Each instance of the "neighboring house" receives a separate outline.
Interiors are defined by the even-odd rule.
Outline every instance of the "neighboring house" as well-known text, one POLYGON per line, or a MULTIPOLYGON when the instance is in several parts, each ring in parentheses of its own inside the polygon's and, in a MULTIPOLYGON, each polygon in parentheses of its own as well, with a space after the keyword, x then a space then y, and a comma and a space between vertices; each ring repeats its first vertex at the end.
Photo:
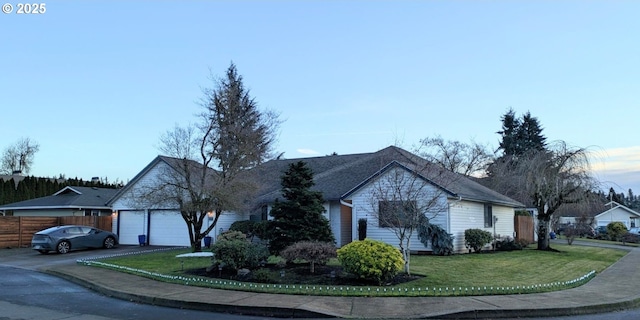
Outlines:
MULTIPOLYGON (((227 230, 234 221, 251 219, 256 220, 270 219, 268 213, 275 199, 282 199, 280 179, 291 163, 303 161, 314 171, 314 190, 323 192, 325 212, 339 247, 357 239, 357 221, 364 217, 368 222, 367 237, 384 241, 397 247, 398 240, 391 229, 378 222, 376 212, 380 202, 371 196, 384 180, 391 175, 400 174, 426 184, 425 190, 437 193, 437 201, 444 204, 439 212, 434 212, 430 218, 431 223, 438 224, 454 236, 454 244, 456 252, 466 252, 464 245, 464 230, 472 228, 478 228, 503 236, 514 236, 514 209, 524 206, 518 202, 483 186, 465 177, 440 168, 413 154, 397 147, 388 147, 377 152, 295 159, 270 160, 252 170, 251 175, 260 179, 260 187, 247 212, 232 213, 226 212, 219 218, 217 226, 210 235, 214 237, 222 230, 227 230)), ((146 167, 109 202, 116 214, 113 230, 118 233, 122 244, 138 244, 138 234, 146 234, 150 245, 190 245, 186 225, 176 208, 148 209, 135 202, 135 188, 155 183, 159 174, 177 164, 177 159, 159 156, 146 167)), ((414 232, 410 249, 416 251, 429 251, 419 242, 414 232)), ((207 228, 207 220, 202 228, 207 228)))
POLYGON ((628 229, 634 227, 640 227, 640 213, 637 212, 625 206, 613 201, 611 201, 604 206, 609 208, 609 209, 595 216, 594 221, 594 226, 605 226, 612 222, 622 222, 628 229))
POLYGON ((68 186, 50 196, 21 201, 0 206, 0 212, 4 212, 6 215, 23 216, 107 216, 112 214, 111 207, 107 205, 107 201, 117 193, 117 189, 91 187, 68 186))

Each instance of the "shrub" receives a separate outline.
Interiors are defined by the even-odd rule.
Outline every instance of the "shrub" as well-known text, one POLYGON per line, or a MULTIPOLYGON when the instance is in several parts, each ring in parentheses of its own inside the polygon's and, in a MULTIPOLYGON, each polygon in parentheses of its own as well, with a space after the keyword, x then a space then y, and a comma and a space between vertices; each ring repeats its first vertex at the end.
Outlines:
POLYGON ((616 221, 617 222, 612 222, 607 225, 607 233, 612 241, 620 241, 622 236, 627 233, 627 231, 626 227, 622 222, 616 221))
POLYGON ((273 282, 272 278, 271 271, 267 269, 260 269, 253 271, 251 274, 251 279, 256 282, 261 283, 268 283, 273 282))
POLYGON ((315 273, 315 264, 321 265, 325 265, 330 258, 336 257, 336 248, 333 243, 310 241, 301 241, 287 247, 280 253, 281 257, 289 261, 293 261, 299 259, 305 260, 310 263, 310 273, 315 273))
POLYGON ((383 242, 369 239, 352 242, 337 250, 337 256, 345 271, 355 275, 360 278, 375 281, 380 284, 393 278, 404 265, 404 260, 400 251, 392 246, 383 242))
POLYGON ((439 226, 434 224, 430 224, 428 218, 421 216, 417 231, 419 240, 422 242, 426 249, 430 241, 433 253, 433 254, 443 256, 453 254, 453 238, 446 230, 439 226))
POLYGON ((492 234, 490 232, 479 229, 466 229, 465 232, 465 246, 474 252, 479 253, 483 247, 487 244, 491 242, 492 238, 492 234))
POLYGON ((504 239, 498 240, 496 243, 496 250, 499 251, 505 251, 522 250, 523 248, 522 241, 519 241, 523 239, 515 240, 512 238, 506 238, 504 239))
POLYGON ((237 231, 228 231, 219 235, 211 250, 214 254, 214 265, 221 265, 227 268, 236 270, 245 267, 255 268, 263 261, 267 259, 269 255, 268 251, 265 246, 251 244, 244 233, 237 231))
POLYGON ((640 243, 640 237, 639 235, 628 232, 621 236, 621 241, 624 243, 640 243))

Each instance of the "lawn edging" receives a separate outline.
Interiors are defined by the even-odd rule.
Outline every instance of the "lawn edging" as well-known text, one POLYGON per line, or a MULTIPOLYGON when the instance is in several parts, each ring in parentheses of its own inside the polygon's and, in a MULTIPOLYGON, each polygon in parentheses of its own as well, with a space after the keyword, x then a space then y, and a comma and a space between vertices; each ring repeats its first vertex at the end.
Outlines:
POLYGON ((78 264, 88 266, 104 268, 136 275, 159 281, 178 284, 227 290, 243 291, 261 293, 289 294, 298 295, 372 297, 423 297, 476 296, 523 294, 539 293, 564 290, 580 286, 588 282, 595 277, 597 271, 593 270, 582 276, 572 280, 524 286, 502 286, 452 287, 442 286, 405 288, 407 287, 359 286, 309 285, 285 284, 270 284, 246 282, 231 280, 212 279, 204 277, 170 275, 103 262, 98 260, 116 257, 177 249, 175 247, 158 249, 142 252, 134 252, 77 260, 78 264))

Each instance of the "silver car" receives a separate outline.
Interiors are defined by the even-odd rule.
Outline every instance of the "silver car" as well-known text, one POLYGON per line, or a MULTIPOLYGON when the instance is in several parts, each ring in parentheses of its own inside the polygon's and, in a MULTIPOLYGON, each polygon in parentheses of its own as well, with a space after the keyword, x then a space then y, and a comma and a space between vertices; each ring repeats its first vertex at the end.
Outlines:
POLYGON ((53 251, 63 254, 67 253, 71 250, 93 248, 105 248, 110 249, 118 245, 118 239, 117 235, 111 232, 86 226, 72 225, 52 227, 35 233, 32 239, 31 248, 43 254, 53 251))

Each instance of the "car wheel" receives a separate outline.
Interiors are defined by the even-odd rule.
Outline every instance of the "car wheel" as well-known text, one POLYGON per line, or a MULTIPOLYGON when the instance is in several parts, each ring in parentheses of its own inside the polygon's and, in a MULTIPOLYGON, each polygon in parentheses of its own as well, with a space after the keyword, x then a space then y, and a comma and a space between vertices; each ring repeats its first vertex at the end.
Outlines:
POLYGON ((61 241, 56 247, 56 251, 61 254, 65 254, 69 252, 70 250, 70 243, 67 241, 61 241))
POLYGON ((45 250, 38 250, 39 253, 45 255, 43 254, 48 254, 49 251, 45 250))
POLYGON ((103 245, 103 247, 107 249, 110 249, 114 247, 115 245, 115 239, 112 237, 108 237, 104 240, 103 245))

